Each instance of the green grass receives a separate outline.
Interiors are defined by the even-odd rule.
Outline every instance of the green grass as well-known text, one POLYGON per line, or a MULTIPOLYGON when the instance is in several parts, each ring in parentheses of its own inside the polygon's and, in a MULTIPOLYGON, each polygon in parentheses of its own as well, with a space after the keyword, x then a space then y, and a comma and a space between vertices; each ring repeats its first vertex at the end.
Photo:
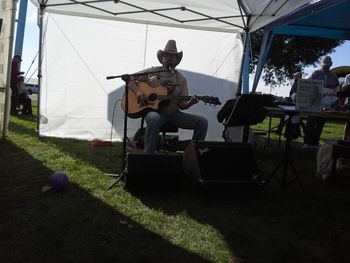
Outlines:
MULTIPOLYGON (((187 188, 176 191, 128 191, 119 185, 107 191, 114 179, 103 175, 119 171, 121 146, 118 142, 113 145, 111 162, 109 156, 109 148, 90 149, 86 141, 51 138, 38 138, 35 131, 36 125, 35 117, 11 117, 9 137, 0 144, 0 257, 2 262, 274 262, 350 262, 350 209, 349 188, 338 184, 332 185, 314 178, 316 150, 303 151, 299 147, 301 140, 293 141, 291 156, 307 193, 302 193, 296 183, 283 191, 273 179, 258 193, 225 194, 213 193, 194 194, 187 188), (67 171, 70 182, 68 188, 62 192, 50 191, 42 194, 41 187, 47 184, 49 175, 58 170, 67 171)), ((283 148, 276 147, 276 135, 273 135, 271 147, 257 152, 258 163, 264 176, 268 176, 282 157, 283 148)), ((343 124, 331 123, 324 130, 323 139, 341 137, 343 124)), ((266 130, 267 121, 257 127, 266 130)))

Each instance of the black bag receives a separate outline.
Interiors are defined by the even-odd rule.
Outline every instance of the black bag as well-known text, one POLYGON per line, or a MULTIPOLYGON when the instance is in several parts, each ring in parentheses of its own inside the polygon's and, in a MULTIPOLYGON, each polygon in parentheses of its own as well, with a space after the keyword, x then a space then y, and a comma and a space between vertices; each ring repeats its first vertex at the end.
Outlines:
POLYGON ((301 132, 300 125, 299 123, 294 124, 294 123, 290 125, 290 138, 295 139, 299 138, 301 136, 301 132))
POLYGON ((144 148, 145 140, 145 135, 146 129, 147 128, 143 127, 137 130, 133 138, 133 140, 132 144, 133 148, 142 149, 144 148))

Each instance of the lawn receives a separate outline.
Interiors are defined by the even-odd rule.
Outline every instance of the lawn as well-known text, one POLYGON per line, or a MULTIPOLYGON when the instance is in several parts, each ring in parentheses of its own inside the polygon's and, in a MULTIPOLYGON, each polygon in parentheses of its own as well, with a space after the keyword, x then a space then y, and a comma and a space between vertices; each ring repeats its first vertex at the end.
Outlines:
MULTIPOLYGON (((2 262, 229 262, 315 262, 319 263, 350 262, 350 208, 349 187, 338 183, 330 184, 314 177, 316 150, 300 150, 301 138, 292 143, 291 157, 305 189, 304 194, 296 183, 283 191, 273 179, 257 193, 224 194, 219 192, 195 194, 188 188, 160 191, 128 191, 120 184, 108 190, 115 179, 104 175, 120 171, 121 143, 113 143, 111 161, 109 148, 89 148, 87 141, 52 138, 37 138, 35 117, 21 117, 11 117, 8 138, 0 143, 0 253, 2 262), (70 181, 67 190, 60 192, 41 192, 41 188, 47 184, 49 175, 56 171, 66 171, 70 181)), ((276 147, 275 134, 271 145, 257 151, 258 164, 263 175, 267 177, 282 157, 283 148, 276 147)), ((327 123, 322 139, 341 138, 343 123, 327 123)), ((259 129, 266 129, 267 121, 255 127, 259 129)), ((275 126, 279 120, 274 119, 275 126)))

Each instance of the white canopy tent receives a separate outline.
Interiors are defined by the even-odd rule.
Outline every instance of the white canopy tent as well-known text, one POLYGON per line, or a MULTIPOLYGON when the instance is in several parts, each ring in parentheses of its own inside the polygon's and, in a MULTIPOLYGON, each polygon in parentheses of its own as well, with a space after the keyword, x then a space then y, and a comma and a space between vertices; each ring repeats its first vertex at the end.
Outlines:
MULTIPOLYGON (((240 32, 249 33, 309 2, 305 0, 285 1, 260 1, 246 0, 230 1, 226 0, 214 1, 151 1, 63 0, 30 0, 40 8, 41 18, 41 50, 39 74, 40 88, 40 135, 86 139, 109 139, 113 123, 113 139, 120 139, 122 135, 123 114, 118 105, 114 111, 115 104, 123 93, 123 82, 119 79, 107 82, 106 76, 130 73, 159 64, 156 58, 157 50, 162 49, 168 39, 176 39, 180 50, 184 51, 184 57, 178 68, 187 76, 191 94, 217 96, 223 102, 233 97, 240 86, 242 68, 243 44, 240 32)), ((222 127, 216 120, 216 114, 220 107, 212 108, 198 103, 189 111, 207 116, 209 123, 208 140, 217 140, 221 138, 222 127)), ((129 136, 134 134, 139 125, 139 120, 129 120, 129 136)), ((180 133, 184 136, 189 137, 187 133, 180 133)), ((247 87, 247 82, 243 78, 243 82, 247 87)))

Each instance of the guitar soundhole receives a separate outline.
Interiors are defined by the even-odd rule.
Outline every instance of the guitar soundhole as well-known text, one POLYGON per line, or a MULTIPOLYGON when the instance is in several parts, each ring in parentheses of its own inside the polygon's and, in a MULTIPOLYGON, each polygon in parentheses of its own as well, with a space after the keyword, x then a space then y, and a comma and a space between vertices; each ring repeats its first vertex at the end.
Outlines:
POLYGON ((157 94, 153 93, 149 95, 148 99, 150 103, 156 101, 157 99, 157 94))

